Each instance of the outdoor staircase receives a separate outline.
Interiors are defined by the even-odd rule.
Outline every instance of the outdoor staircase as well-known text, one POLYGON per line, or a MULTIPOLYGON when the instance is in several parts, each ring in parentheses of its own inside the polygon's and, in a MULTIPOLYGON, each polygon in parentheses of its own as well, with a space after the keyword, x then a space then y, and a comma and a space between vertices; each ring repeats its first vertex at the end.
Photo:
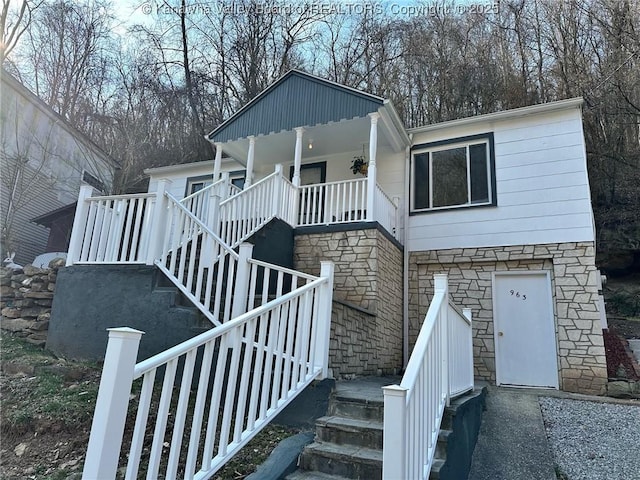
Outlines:
MULTIPOLYGON (((336 387, 330 398, 327 415, 316 420, 316 435, 315 442, 307 446, 300 455, 297 471, 287 476, 287 480, 342 480, 349 479, 374 480, 382 478, 383 414, 383 399, 382 386, 399 383, 400 377, 370 377, 349 381, 337 382, 336 387)), ((468 471, 477 433, 466 439, 468 431, 479 427, 480 419, 473 416, 467 419, 457 418, 460 412, 474 409, 481 412, 485 393, 484 388, 479 388, 453 400, 445 410, 438 439, 434 461, 429 479, 459 479, 467 477, 460 469, 468 471), (449 465, 446 460, 449 450, 460 450, 460 445, 451 445, 452 441, 473 444, 466 455, 453 459, 459 465, 449 465)))

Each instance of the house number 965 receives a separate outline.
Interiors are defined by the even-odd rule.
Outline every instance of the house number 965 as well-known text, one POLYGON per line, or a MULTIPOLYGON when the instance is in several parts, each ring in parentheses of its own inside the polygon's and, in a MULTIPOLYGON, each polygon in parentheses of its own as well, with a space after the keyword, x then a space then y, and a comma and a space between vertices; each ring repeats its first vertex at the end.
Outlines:
POLYGON ((512 296, 516 296, 514 297, 521 298, 522 300, 526 300, 526 294, 521 294, 520 292, 512 290, 510 290, 511 297, 512 296))

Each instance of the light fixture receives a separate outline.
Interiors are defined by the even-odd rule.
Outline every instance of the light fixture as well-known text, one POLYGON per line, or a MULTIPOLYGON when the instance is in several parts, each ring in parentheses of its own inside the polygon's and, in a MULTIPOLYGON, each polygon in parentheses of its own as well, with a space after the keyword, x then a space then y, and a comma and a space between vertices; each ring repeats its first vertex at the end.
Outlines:
POLYGON ((309 150, 313 149, 313 139, 309 139, 308 142, 308 148, 309 150))

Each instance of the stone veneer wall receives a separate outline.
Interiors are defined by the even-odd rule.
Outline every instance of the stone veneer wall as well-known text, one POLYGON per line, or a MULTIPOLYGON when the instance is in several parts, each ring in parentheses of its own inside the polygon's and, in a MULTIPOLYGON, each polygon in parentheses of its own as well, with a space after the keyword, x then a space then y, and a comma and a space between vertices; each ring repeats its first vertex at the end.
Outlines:
POLYGON ((473 313, 473 335, 475 376, 495 383, 495 360, 493 322, 492 272, 516 270, 547 270, 551 272, 552 286, 560 375, 560 388, 566 391, 602 394, 607 381, 606 360, 598 308, 598 292, 595 262, 595 249, 592 242, 571 242, 557 244, 455 249, 411 253, 409 261, 409 301, 410 345, 413 345, 432 296, 433 288, 433 273, 448 273, 451 296, 456 304, 471 308, 473 313))
POLYGON ((360 227, 356 230, 336 231, 329 227, 324 231, 314 233, 296 232, 294 254, 294 269, 318 275, 321 260, 332 260, 335 266, 331 337, 330 342, 330 365, 336 378, 358 375, 372 375, 395 374, 402 368, 402 274, 403 263, 401 248, 387 237, 376 223, 367 228, 360 227))

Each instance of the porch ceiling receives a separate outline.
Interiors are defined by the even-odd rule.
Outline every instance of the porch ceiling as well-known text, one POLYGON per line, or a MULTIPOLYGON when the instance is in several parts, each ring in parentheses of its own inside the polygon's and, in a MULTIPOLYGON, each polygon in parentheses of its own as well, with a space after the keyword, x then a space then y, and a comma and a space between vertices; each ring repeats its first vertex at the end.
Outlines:
MULTIPOLYGON (((330 156, 344 152, 361 151, 364 144, 367 157, 368 153, 370 126, 370 117, 358 118, 325 124, 304 127, 302 155, 303 160, 318 157, 330 156), (312 149, 307 148, 312 141, 312 149)), ((296 139, 295 129, 272 134, 256 136, 254 167, 271 166, 279 163, 286 164, 293 163, 296 139)), ((404 147, 404 143, 398 140, 398 135, 389 128, 389 123, 383 114, 378 124, 378 150, 388 149, 397 151, 404 147)), ((249 143, 248 137, 224 143, 222 147, 224 154, 233 158, 241 164, 246 165, 249 143)))

